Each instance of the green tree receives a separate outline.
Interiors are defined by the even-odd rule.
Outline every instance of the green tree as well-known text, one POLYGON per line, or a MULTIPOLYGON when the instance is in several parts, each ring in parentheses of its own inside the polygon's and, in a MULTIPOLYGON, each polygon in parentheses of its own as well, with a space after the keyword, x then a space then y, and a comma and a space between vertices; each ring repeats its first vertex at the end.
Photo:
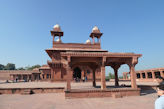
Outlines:
POLYGON ((1 64, 0 65, 0 70, 4 70, 5 68, 5 66, 1 64))
POLYGON ((115 77, 115 75, 111 73, 109 73, 109 79, 114 79, 115 77))
POLYGON ((15 64, 11 63, 9 63, 5 66, 5 70, 15 70, 15 64))
POLYGON ((28 70, 32 70, 36 68, 40 68, 41 66, 37 64, 38 65, 34 65, 30 67, 28 66, 25 68, 28 70))
POLYGON ((19 68, 16 69, 18 70, 25 70, 25 68, 21 67, 19 68))
POLYGON ((119 79, 123 79, 123 76, 119 76, 119 79))

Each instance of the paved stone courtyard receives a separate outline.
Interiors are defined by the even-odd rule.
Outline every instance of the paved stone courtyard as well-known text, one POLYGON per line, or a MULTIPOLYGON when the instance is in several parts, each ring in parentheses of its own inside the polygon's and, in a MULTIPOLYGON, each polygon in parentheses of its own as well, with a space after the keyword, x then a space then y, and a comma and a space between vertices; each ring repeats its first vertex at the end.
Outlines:
MULTIPOLYGON (((87 98, 69 99, 65 99, 64 94, 65 93, 51 93, 37 94, 27 95, 13 94, 5 95, 7 94, 1 95, 0 96, 0 109, 154 109, 154 104, 156 97, 157 99, 157 95, 156 93, 149 90, 150 91, 143 92, 142 91, 141 96, 134 96, 119 98, 113 98, 109 97, 105 98, 87 98)), ((20 87, 18 88, 29 87, 58 87, 60 86, 65 87, 66 83, 62 82, 53 84, 55 83, 45 82, 28 82, 24 83, 2 83, 0 84, 0 88, 9 88, 14 87, 12 88, 20 87)), ((79 88, 79 86, 82 88, 90 87, 92 85, 91 81, 86 83, 72 83, 72 87, 75 88, 79 88)), ((107 82, 107 85, 111 85, 115 83, 112 82, 107 82)), ((123 82, 125 83, 120 83, 122 84, 126 83, 127 84, 131 84, 128 82, 123 82)), ((101 82, 97 82, 98 86, 101 82)), ((151 84, 155 84, 153 83, 148 83, 151 84)))
POLYGON ((0 109, 154 109, 154 102, 157 97, 156 93, 153 93, 142 96, 135 96, 120 98, 92 98, 66 99, 64 97, 64 93, 48 93, 46 94, 42 94, 24 95, 15 94, 11 95, 0 95, 0 109))
MULTIPOLYGON (((60 87, 64 87, 66 86, 66 82, 26 82, 12 83, 8 83, 0 82, 0 88, 45 88, 60 87)), ((77 82, 71 82, 72 89, 85 88, 91 88, 92 86, 92 82, 81 82, 75 83, 77 82)), ((137 82, 137 85, 156 85, 159 83, 157 82, 137 82)), ((108 86, 112 86, 114 85, 114 81, 107 81, 106 84, 108 86)), ((124 81, 126 82, 119 82, 120 86, 122 84, 130 85, 131 83, 128 81, 124 81)), ((101 83, 100 82, 96 82, 97 86, 100 86, 101 83)))

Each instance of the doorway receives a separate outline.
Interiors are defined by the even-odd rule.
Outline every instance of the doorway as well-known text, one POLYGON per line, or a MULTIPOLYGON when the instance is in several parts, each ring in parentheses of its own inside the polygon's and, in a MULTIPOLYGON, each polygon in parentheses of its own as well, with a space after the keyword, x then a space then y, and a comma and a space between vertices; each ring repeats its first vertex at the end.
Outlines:
POLYGON ((73 78, 76 79, 80 80, 81 78, 81 69, 79 67, 75 67, 77 68, 74 68, 73 73, 73 78))

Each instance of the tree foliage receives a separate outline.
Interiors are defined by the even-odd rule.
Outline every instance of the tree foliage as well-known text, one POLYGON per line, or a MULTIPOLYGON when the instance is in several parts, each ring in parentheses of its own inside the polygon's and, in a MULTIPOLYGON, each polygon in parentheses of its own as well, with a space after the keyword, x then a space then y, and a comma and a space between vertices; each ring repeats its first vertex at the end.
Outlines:
POLYGON ((0 65, 0 70, 4 70, 5 68, 5 66, 1 64, 0 65))
POLYGON ((109 79, 114 79, 115 77, 115 75, 111 73, 109 73, 109 79))
POLYGON ((15 64, 11 63, 9 63, 5 66, 5 70, 15 70, 16 68, 15 69, 15 64))
POLYGON ((16 69, 18 70, 25 70, 25 68, 21 67, 19 68, 16 69))
POLYGON ((20 67, 16 69, 15 64, 11 63, 9 63, 6 65, 0 64, 0 70, 33 70, 33 69, 41 67, 41 66, 37 64, 37 65, 30 66, 24 67, 20 67))
POLYGON ((34 65, 30 67, 31 66, 26 67, 26 70, 33 70, 33 69, 41 67, 41 66, 37 64, 38 65, 34 65))

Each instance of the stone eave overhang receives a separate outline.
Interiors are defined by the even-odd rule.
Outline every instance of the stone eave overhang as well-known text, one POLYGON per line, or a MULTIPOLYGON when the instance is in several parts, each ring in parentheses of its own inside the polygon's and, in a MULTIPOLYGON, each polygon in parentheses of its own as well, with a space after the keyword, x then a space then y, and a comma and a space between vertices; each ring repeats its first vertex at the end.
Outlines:
POLYGON ((127 53, 117 53, 103 52, 105 53, 99 52, 61 52, 61 56, 65 56, 78 57, 138 57, 138 58, 142 56, 142 54, 127 53))
POLYGON ((53 51, 66 52, 109 52, 107 50, 97 49, 82 49, 68 48, 49 48, 51 49, 47 49, 45 50, 49 56, 50 58, 53 53, 53 51))

